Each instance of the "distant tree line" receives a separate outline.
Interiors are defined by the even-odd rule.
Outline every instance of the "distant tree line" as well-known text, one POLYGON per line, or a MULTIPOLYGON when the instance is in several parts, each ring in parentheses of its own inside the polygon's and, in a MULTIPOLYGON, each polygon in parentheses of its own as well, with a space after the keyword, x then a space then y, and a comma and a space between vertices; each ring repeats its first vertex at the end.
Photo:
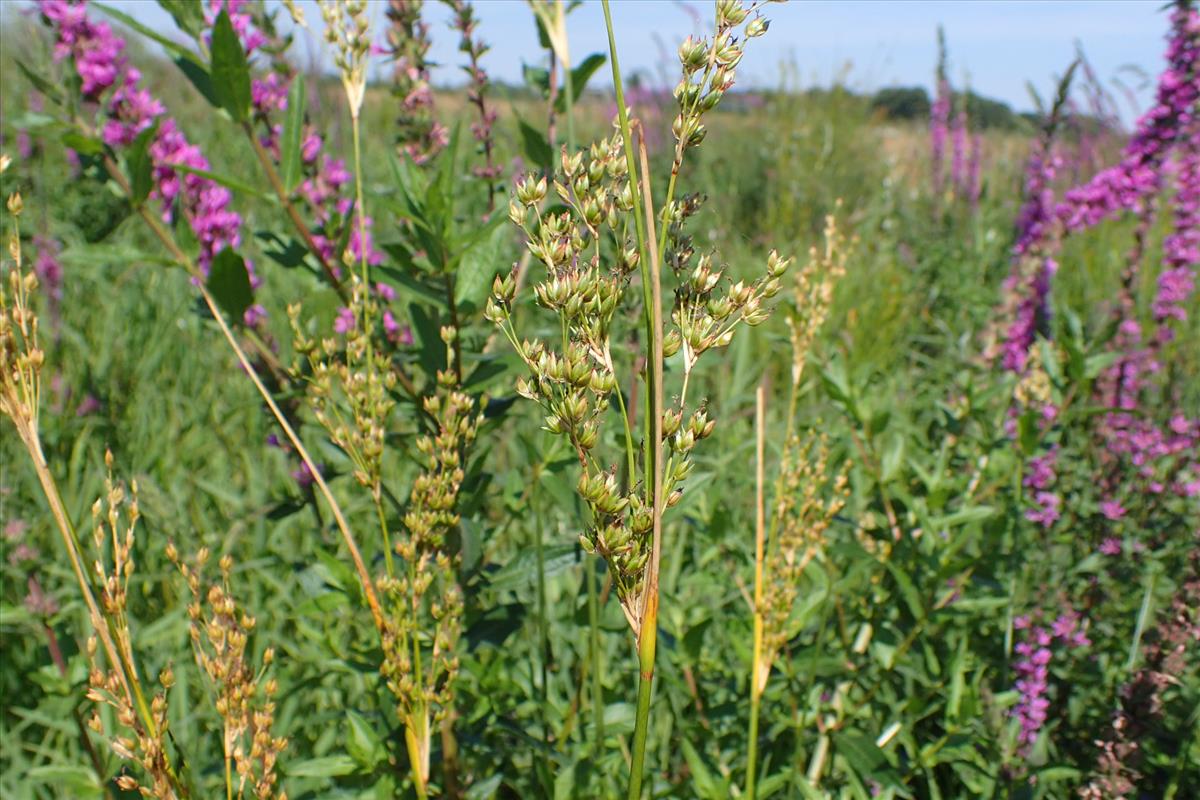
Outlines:
MULTIPOLYGON (((967 112, 973 128, 985 128, 1001 130, 1025 130, 1041 124, 1039 114, 1032 112, 1017 112, 1004 102, 981 96, 973 92, 953 92, 952 108, 958 109, 965 98, 967 112)), ((928 120, 931 109, 931 99, 925 88, 919 87, 887 87, 879 90, 869 97, 871 109, 885 119, 894 120, 928 120)), ((1101 119, 1078 113, 1074 115, 1089 129, 1096 130, 1107 128, 1107 123, 1101 119)))

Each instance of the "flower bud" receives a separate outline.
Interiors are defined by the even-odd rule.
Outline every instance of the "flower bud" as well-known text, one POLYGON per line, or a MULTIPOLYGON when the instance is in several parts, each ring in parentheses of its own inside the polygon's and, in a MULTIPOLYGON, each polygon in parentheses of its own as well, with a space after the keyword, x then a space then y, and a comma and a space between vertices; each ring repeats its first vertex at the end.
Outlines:
POLYGON ((682 343, 682 339, 678 329, 673 329, 666 334, 663 343, 663 354, 664 358, 668 358, 676 354, 680 348, 682 343))
POLYGON ((509 201, 508 215, 511 222, 518 227, 524 227, 526 210, 524 206, 515 197, 509 201))
POLYGON ((748 38, 756 38, 765 34, 769 27, 769 20, 762 17, 757 17, 746 26, 745 35, 748 38))
POLYGON ((678 51, 678 56, 685 72, 689 73, 694 72, 704 66, 706 59, 706 43, 702 40, 696 40, 690 34, 681 44, 678 51))

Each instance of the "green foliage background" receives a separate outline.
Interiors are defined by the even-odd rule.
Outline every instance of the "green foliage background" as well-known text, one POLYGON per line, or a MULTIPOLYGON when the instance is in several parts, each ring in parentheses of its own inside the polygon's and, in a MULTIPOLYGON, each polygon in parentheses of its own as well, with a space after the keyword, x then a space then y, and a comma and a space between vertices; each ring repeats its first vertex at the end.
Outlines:
MULTIPOLYGON (((715 112, 708 141, 684 172, 685 187, 708 195, 697 242, 724 252, 733 274, 753 274, 768 245, 804 257, 831 212, 857 241, 802 394, 801 424, 828 432, 837 458, 852 462, 850 503, 830 530, 826 554, 806 572, 789 644, 764 697, 760 797, 1066 797, 1087 777, 1122 683, 1137 665, 1140 639, 1178 588, 1200 519, 1193 504, 1136 507, 1119 532, 1161 545, 1115 564, 1096 552, 1113 527, 1098 515, 1095 488, 1084 482, 1094 445, 1078 434, 1063 447, 1078 479, 1064 494, 1065 520, 1046 533, 1023 519, 1020 455, 1002 425, 1013 384, 980 355, 1006 273, 1028 136, 999 122, 984 133, 986 171, 979 209, 930 197, 924 124, 883 120, 876 104, 836 87, 824 92, 768 94, 763 107, 715 112), (1051 723, 1026 765, 1014 754, 1013 616, 1070 602, 1086 610, 1093 644, 1084 655, 1053 662, 1051 723), (829 754, 818 780, 809 767, 823 746, 829 754), (892 542, 890 513, 904 535, 892 542)), ((255 394, 197 307, 193 289, 104 186, 72 177, 58 142, 45 137, 18 173, 29 231, 60 237, 67 274, 58 325, 48 347, 43 433, 48 456, 75 520, 85 521, 103 485, 103 451, 112 449, 118 475, 139 481, 142 515, 131 603, 136 646, 147 675, 173 663, 172 729, 203 787, 221 786, 218 728, 188 646, 184 588, 162 552, 167 542, 236 557, 235 591, 260 622, 252 648, 276 647, 286 783, 291 798, 404 796, 407 756, 377 670, 379 656, 335 531, 288 474, 294 466, 266 440, 272 429, 255 394), (75 413, 87 395, 100 402, 94 414, 75 413)), ((467 614, 456 726, 466 797, 614 797, 622 790, 632 726, 636 669, 628 629, 612 597, 600 606, 604 740, 597 752, 587 653, 588 608, 573 460, 554 448, 534 409, 518 402, 485 428, 461 532, 467 614)), ((791 356, 780 317, 737 338, 728 356, 699 376, 719 424, 666 528, 660 650, 650 755, 653 797, 732 798, 743 778, 751 633, 747 588, 753 584, 753 394, 759 380, 786 387, 791 356)), ((0 518, 41 554, 33 563, 11 560, 16 541, 3 541, 0 791, 6 798, 99 797, 99 782, 81 750, 73 714, 87 715, 84 616, 33 474, 7 427, 0 438, 0 518), (43 621, 21 605, 31 573, 56 598, 60 611, 43 621), (48 632, 61 647, 70 669, 62 679, 47 654, 48 632)), ((1105 338, 1103 302, 1113 295, 1132 230, 1113 224, 1069 242, 1053 294, 1067 358, 1094 356, 1105 338)), ((1148 796, 1185 798, 1200 785, 1196 660, 1170 691, 1162 738, 1148 742, 1148 796)), ((220 172, 253 183, 257 168, 247 144, 166 64, 144 70, 152 89, 220 172)), ((381 243, 397 241, 389 99, 375 87, 366 100, 366 185, 381 243)), ((270 261, 260 238, 248 247, 265 279, 260 299, 285 357, 290 344, 283 307, 297 297, 331 321, 337 299, 308 274, 270 261)), ((1184 412, 1200 416, 1199 312, 1170 355, 1184 412)), ((500 155, 531 157, 515 119, 541 120, 545 105, 526 92, 501 96, 500 155)), ((12 57, 0 62, 6 147, 32 120, 12 57)), ((317 80, 312 114, 336 151, 349 149, 337 85, 317 80)), ((510 399, 518 365, 498 347, 473 385, 501 404, 510 399)), ((316 446, 353 518, 370 513, 334 447, 316 446)), ((235 203, 248 231, 282 230, 277 209, 242 193, 235 203)), ((608 100, 588 95, 577 110, 582 143, 606 131, 608 100)), ((46 48, 20 26, 4 32, 5 51, 33 64, 48 64, 46 48)), ((444 93, 437 106, 450 122, 467 114, 461 95, 444 93)), ((460 224, 479 218, 483 206, 472 196, 457 207, 460 224)), ((769 403, 770 430, 782 430, 782 388, 769 403)), ((519 255, 511 236, 492 266, 504 271, 519 255)), ((438 310, 413 296, 413 314, 437 317, 438 310)), ((483 323, 467 334, 479 343, 492 333, 483 323)), ((768 434, 771 465, 781 441, 768 434)), ((545 322, 526 312, 531 332, 545 322)))

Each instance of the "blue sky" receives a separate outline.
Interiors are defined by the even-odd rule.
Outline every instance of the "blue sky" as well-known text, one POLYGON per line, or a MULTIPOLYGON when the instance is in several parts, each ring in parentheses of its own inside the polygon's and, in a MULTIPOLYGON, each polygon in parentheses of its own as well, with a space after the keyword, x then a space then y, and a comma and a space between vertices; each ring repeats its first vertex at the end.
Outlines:
MULTIPOLYGON (((869 90, 889 85, 931 85, 936 52, 935 33, 939 22, 945 26, 950 52, 952 81, 1022 109, 1031 107, 1025 85, 1030 80, 1046 95, 1080 42, 1102 80, 1118 79, 1135 91, 1139 109, 1149 104, 1153 78, 1161 67, 1167 19, 1159 0, 921 0, 797 0, 765 8, 773 26, 764 38, 751 42, 740 73, 742 85, 779 86, 787 63, 795 64, 795 76, 803 85, 827 84, 841 74, 853 88, 869 90)), ((621 63, 627 73, 638 70, 659 74, 664 46, 670 54, 678 40, 695 29, 695 14, 711 19, 711 3, 694 0, 612 0, 621 63)), ((540 58, 531 14, 523 0, 476 0, 481 36, 493 47, 484 64, 494 76, 510 81, 520 80, 522 62, 540 58)), ((439 2, 426 3, 434 43, 430 56, 442 65, 435 73, 435 83, 458 82, 456 36, 447 27, 450 13, 439 2)), ((607 49, 601 6, 591 0, 571 14, 569 28, 573 60, 607 49)), ((112 0, 113 4, 166 31, 171 22, 151 0, 112 0)), ((312 0, 302 0, 310 24, 319 28, 320 16, 312 0)), ((382 19, 384 3, 372 0, 372 14, 382 19)), ((1132 118, 1131 105, 1122 100, 1123 116, 1132 118)), ((319 45, 308 44, 315 57, 320 58, 319 45)))

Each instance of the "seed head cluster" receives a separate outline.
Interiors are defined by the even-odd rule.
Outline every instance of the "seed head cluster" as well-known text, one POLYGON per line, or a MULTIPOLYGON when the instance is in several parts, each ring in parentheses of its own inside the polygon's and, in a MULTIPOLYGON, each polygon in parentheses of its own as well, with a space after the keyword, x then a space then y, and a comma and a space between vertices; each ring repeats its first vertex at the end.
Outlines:
POLYGON ((104 649, 108 661, 102 660, 97 631, 87 640, 87 653, 90 664, 88 698, 97 705, 88 727, 107 738, 114 753, 123 760, 142 769, 141 778, 125 773, 117 778, 118 784, 127 791, 137 791, 143 796, 171 800, 179 796, 177 780, 167 746, 169 737, 167 693, 174 684, 174 674, 169 666, 159 674, 160 691, 156 691, 147 709, 136 667, 127 611, 128 583, 134 571, 133 550, 136 526, 140 516, 137 498, 137 485, 134 481, 128 490, 112 478, 112 453, 107 451, 105 459, 108 470, 105 495, 92 506, 92 539, 95 555, 91 568, 92 578, 98 589, 100 609, 110 642, 115 645, 115 652, 104 649), (111 708, 121 732, 106 733, 99 711, 101 705, 111 708))
POLYGON ((192 566, 184 562, 173 544, 168 544, 167 555, 184 577, 192 598, 188 606, 189 631, 197 663, 210 680, 217 710, 223 722, 223 748, 226 764, 233 764, 237 777, 237 796, 241 798, 248 787, 257 800, 286 800, 287 794, 277 785, 276 762, 287 743, 285 738, 272 736, 275 712, 276 681, 264 675, 274 660, 274 649, 268 646, 261 655, 261 667, 256 669, 247 650, 257 620, 238 607, 231 590, 232 557, 225 555, 219 561, 220 580, 208 583, 203 574, 210 555, 206 547, 199 550, 192 566))

